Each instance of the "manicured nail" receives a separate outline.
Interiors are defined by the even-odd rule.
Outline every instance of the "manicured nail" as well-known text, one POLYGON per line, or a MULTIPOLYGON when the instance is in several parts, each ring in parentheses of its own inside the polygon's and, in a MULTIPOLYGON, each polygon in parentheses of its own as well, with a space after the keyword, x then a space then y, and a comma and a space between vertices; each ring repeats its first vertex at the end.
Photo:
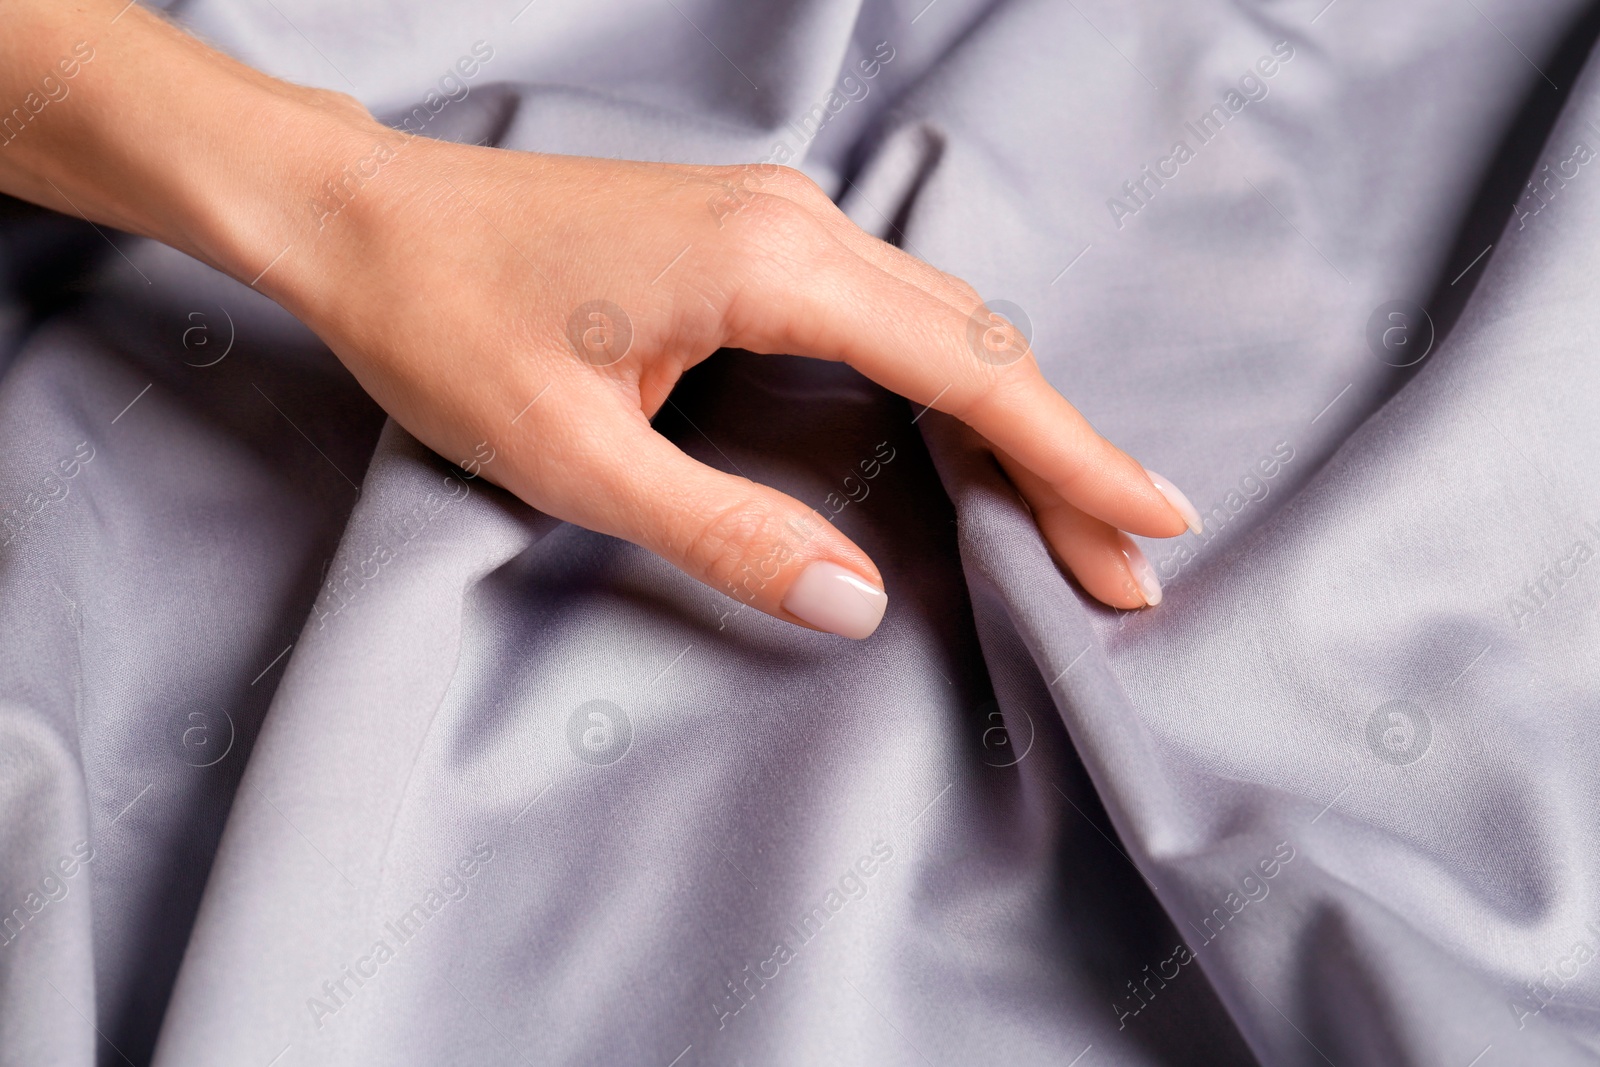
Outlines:
POLYGON ((1136 585, 1149 606, 1156 606, 1162 601, 1162 590, 1156 571, 1137 544, 1124 532, 1118 531, 1119 546, 1136 585))
POLYGON ((887 594, 848 569, 834 563, 818 560, 808 565, 791 585, 782 601, 782 607, 805 622, 819 629, 853 639, 864 639, 873 633, 884 616, 887 604, 887 594))
POLYGON ((1161 475, 1147 469, 1146 474, 1154 486, 1185 521, 1189 530, 1197 535, 1202 534, 1203 522, 1197 510, 1185 495, 1173 484, 1161 475))

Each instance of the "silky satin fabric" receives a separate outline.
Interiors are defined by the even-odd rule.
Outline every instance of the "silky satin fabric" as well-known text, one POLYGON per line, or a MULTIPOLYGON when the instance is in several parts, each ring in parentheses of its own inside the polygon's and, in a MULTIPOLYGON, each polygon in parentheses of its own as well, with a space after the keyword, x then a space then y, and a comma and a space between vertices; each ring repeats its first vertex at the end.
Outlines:
POLYGON ((1043 371, 1110 438, 1184 488, 1207 517, 1205 533, 1144 545, 1167 587, 1159 610, 1123 614, 1095 605, 1054 565, 1025 508, 971 433, 832 364, 723 352, 689 375, 656 425, 698 459, 777 486, 827 513, 883 567, 891 604, 880 631, 861 644, 799 630, 737 606, 637 548, 544 517, 423 448, 378 411, 313 336, 261 296, 169 250, 12 204, 1 222, 0 506, 11 509, 0 573, 0 905, 14 919, 0 947, 0 1064, 341 1064, 1570 1064, 1600 1056, 1595 754, 1600 430, 1594 417, 1600 175, 1574 148, 1600 149, 1600 107, 1578 3, 1349 0, 1247 4, 870 2, 456 4, 212 0, 173 11, 206 39, 271 73, 351 93, 393 123, 425 107, 422 134, 530 150, 698 162, 761 161, 782 142, 860 224, 1023 312, 1043 371), (1386 348, 1387 306, 1407 302, 1436 312, 1431 344, 1413 316, 1386 348), (841 82, 884 44, 894 54, 869 81, 841 82), (843 103, 814 138, 801 131, 841 86, 843 103), (1192 129, 1218 105, 1226 127, 1192 129))

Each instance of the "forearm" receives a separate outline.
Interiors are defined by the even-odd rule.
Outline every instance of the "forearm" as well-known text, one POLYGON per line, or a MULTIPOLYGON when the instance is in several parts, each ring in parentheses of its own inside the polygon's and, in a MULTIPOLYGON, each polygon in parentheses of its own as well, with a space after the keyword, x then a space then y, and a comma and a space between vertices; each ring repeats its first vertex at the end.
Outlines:
POLYGON ((391 148, 404 137, 375 123, 357 103, 344 96, 280 83, 221 54, 139 7, 96 0, 23 0, 0 5, 5 26, 0 52, 0 191, 62 212, 160 240, 251 284, 270 263, 273 273, 258 280, 264 290, 282 298, 314 284, 316 241, 324 227, 312 205, 344 165, 366 157, 381 143, 391 148), (303 254, 273 259, 297 244, 303 254))

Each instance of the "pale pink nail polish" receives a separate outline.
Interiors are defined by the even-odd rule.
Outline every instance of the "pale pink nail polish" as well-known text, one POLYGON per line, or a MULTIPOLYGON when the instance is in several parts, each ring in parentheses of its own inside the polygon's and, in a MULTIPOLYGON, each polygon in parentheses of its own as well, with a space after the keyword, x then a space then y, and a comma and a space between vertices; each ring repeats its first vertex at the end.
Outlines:
POLYGON ((1137 544, 1124 532, 1118 531, 1119 546, 1135 583, 1149 606, 1156 606, 1162 601, 1162 590, 1156 571, 1137 544))
POLYGON ((1190 531, 1198 535, 1202 533, 1203 523, 1197 510, 1185 495, 1172 483, 1164 477, 1146 468, 1145 472, 1154 486, 1185 521, 1190 531))
POLYGON ((874 632, 886 612, 887 594, 851 571, 835 563, 819 560, 808 565, 790 586, 782 601, 782 608, 818 629, 853 639, 864 639, 874 632))

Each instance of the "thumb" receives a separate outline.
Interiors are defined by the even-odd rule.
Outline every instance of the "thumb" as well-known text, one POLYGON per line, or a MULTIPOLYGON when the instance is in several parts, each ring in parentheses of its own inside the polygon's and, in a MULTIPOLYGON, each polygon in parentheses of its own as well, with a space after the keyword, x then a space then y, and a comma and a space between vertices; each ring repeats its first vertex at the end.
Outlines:
POLYGON ((627 457, 625 462, 613 462, 599 479, 609 500, 601 504, 605 517, 572 517, 580 524, 625 538, 662 556, 686 573, 738 601, 785 621, 855 639, 870 637, 882 620, 888 603, 881 575, 869 557, 815 510, 770 487, 713 469, 693 459, 641 422, 611 455, 627 457))

